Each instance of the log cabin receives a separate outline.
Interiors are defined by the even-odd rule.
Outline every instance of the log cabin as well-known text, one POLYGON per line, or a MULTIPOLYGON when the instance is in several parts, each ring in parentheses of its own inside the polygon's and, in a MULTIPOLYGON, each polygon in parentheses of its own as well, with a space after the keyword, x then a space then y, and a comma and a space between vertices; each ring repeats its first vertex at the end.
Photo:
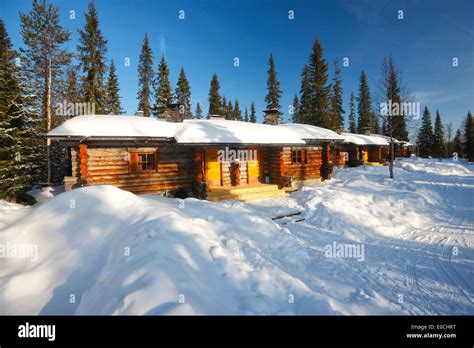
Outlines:
POLYGON ((345 139, 343 146, 348 155, 347 158, 347 165, 352 167, 362 165, 361 164, 378 166, 386 164, 386 151, 389 151, 389 143, 384 136, 374 135, 367 135, 348 133, 342 133, 345 139))
POLYGON ((48 133, 48 137, 66 147, 70 171, 64 179, 65 190, 88 185, 113 185, 137 194, 160 194, 179 197, 193 196, 214 201, 233 199, 248 201, 285 196, 286 191, 317 183, 330 178, 331 170, 330 145, 343 142, 344 138, 331 131, 307 125, 282 125, 262 124, 225 120, 216 116, 206 120, 184 120, 173 122, 148 117, 104 115, 83 115, 74 117, 48 133))

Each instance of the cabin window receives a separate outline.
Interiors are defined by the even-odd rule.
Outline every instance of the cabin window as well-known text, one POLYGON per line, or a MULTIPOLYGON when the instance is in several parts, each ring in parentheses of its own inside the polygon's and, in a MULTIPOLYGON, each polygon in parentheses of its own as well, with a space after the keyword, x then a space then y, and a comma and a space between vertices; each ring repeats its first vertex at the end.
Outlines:
POLYGON ((291 154, 292 158, 292 162, 293 164, 298 163, 305 163, 305 151, 301 149, 296 148, 292 148, 291 154))
POLYGON ((141 173, 154 172, 157 170, 157 163, 156 152, 130 152, 130 158, 131 172, 137 173, 141 173))

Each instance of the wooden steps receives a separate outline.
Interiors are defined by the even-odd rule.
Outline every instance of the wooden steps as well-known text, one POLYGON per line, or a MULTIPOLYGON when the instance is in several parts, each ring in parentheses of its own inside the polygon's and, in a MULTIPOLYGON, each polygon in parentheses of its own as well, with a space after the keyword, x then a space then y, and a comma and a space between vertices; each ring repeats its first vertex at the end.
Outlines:
POLYGON ((278 189, 278 186, 273 184, 258 184, 256 185, 245 185, 237 187, 221 188, 210 188, 208 192, 207 200, 216 202, 219 201, 232 200, 236 200, 244 202, 253 202, 271 198, 282 198, 286 196, 285 191, 281 189, 278 189))

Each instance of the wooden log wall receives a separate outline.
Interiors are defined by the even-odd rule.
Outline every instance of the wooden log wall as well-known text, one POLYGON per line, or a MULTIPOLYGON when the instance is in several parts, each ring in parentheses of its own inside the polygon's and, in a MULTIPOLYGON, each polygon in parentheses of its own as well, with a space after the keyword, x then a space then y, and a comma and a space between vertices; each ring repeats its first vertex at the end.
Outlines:
POLYGON ((300 147, 302 148, 293 147, 293 149, 301 149, 306 152, 304 156, 306 160, 302 163, 292 163, 292 147, 284 147, 282 150, 282 176, 291 176, 293 180, 298 180, 313 179, 320 178, 320 169, 323 161, 322 150, 322 146, 312 146, 310 147, 300 147))
POLYGON ((77 147, 71 147, 70 150, 71 171, 71 176, 74 177, 79 178, 80 176, 80 167, 79 148, 77 147))
POLYGON ((168 190, 187 189, 191 190, 193 183, 196 179, 196 168, 195 153, 193 149, 184 147, 174 146, 163 146, 158 148, 154 147, 139 148, 123 147, 114 148, 102 147, 91 147, 87 148, 87 181, 88 185, 113 185, 125 190, 137 193, 164 193, 168 190), (152 153, 157 151, 157 172, 143 172, 135 173, 131 172, 129 152, 145 152, 152 153))
POLYGON ((369 155, 368 153, 369 161, 370 162, 381 162, 382 160, 381 146, 370 146, 368 147, 369 155))

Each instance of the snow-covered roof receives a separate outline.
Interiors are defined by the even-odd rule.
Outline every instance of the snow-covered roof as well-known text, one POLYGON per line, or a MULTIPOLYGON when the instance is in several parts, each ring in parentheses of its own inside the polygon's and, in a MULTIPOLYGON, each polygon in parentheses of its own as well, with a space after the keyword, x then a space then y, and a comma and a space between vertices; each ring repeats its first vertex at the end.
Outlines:
POLYGON ((177 142, 183 144, 212 144, 216 143, 225 144, 304 144, 306 143, 294 132, 286 128, 273 125, 269 125, 229 120, 214 119, 212 120, 186 120, 182 123, 178 124, 175 136, 177 142))
POLYGON ((344 143, 351 143, 357 145, 377 145, 384 146, 389 145, 389 142, 382 136, 366 135, 350 133, 342 133, 342 135, 345 139, 344 143))
POLYGON ((110 115, 81 115, 70 119, 48 133, 49 137, 116 137, 139 137, 162 138, 173 138, 176 128, 176 124, 164 121, 161 121, 151 117, 126 116, 110 115))
POLYGON ((279 125, 279 127, 283 127, 291 130, 295 132, 301 139, 309 141, 320 140, 327 140, 342 141, 346 139, 344 137, 331 130, 311 125, 295 123, 290 123, 286 124, 279 125))
MULTIPOLYGON (((378 134, 370 134, 370 136, 375 137, 379 137, 385 139, 389 144, 390 142, 391 141, 389 136, 382 135, 378 134)), ((395 144, 401 144, 402 142, 394 138, 393 139, 395 144)))

